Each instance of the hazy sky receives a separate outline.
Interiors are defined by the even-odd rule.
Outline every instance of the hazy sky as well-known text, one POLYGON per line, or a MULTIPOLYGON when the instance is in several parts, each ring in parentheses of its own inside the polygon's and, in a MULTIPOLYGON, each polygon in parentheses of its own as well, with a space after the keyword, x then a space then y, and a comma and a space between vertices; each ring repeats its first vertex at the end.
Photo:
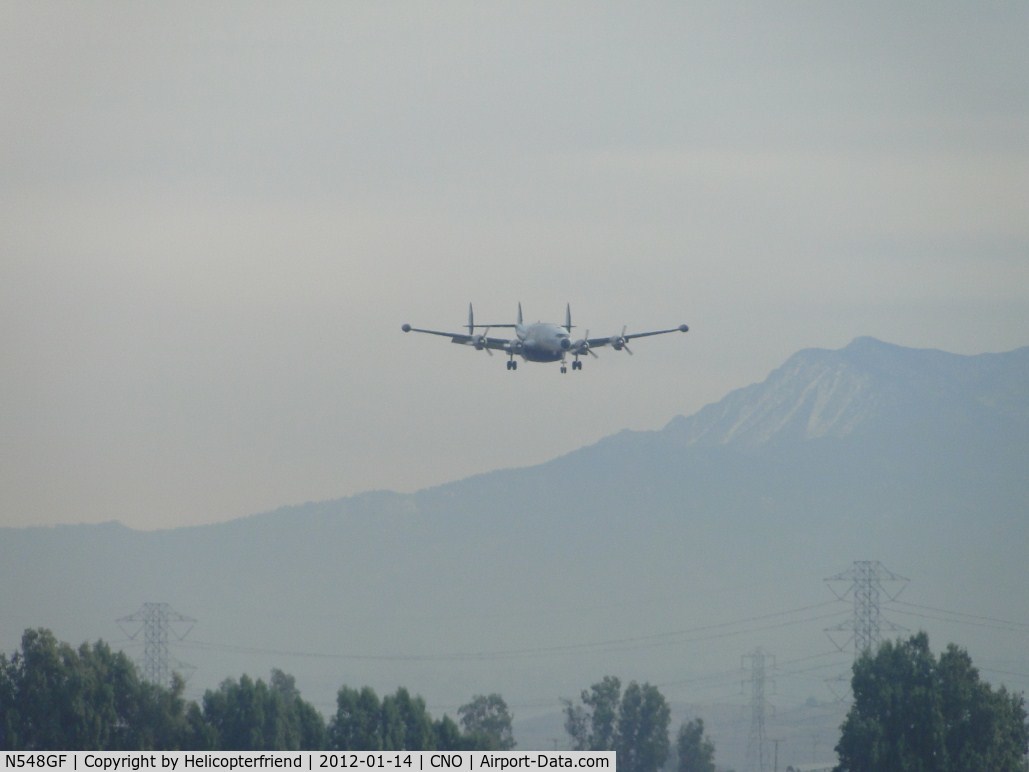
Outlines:
POLYGON ((407 491, 497 468, 541 462, 623 429, 655 429, 764 376, 798 348, 843 346, 859 335, 965 354, 1029 345, 1029 9, 1026 3, 253 3, 4 3, 0 7, 0 526, 120 520, 139 529, 197 524, 379 488, 407 491), (503 359, 400 331, 401 323, 460 330, 471 300, 481 321, 512 322, 518 301, 532 319, 561 320, 568 301, 580 330, 596 335, 689 323, 691 333, 637 342, 633 358, 609 350, 563 377, 555 365, 524 365, 510 374, 503 359))

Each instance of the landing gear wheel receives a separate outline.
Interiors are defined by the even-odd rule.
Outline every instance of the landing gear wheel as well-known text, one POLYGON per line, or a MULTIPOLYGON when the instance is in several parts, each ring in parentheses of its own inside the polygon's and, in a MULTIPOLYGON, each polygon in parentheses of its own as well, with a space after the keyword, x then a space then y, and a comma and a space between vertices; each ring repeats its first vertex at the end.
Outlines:
POLYGON ((562 365, 560 369, 560 370, 562 374, 566 374, 567 372, 567 367, 564 365, 562 365))

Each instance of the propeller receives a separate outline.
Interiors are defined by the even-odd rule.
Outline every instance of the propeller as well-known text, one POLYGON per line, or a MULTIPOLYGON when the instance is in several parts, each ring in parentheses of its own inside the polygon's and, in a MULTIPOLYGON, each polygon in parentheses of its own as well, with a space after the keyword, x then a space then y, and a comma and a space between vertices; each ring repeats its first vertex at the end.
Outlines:
POLYGON ((589 330, 587 330, 584 338, 576 342, 575 347, 575 353, 580 355, 583 354, 589 354, 595 358, 600 358, 595 351, 593 351, 589 343, 589 330))
POLYGON ((488 345, 488 333, 490 328, 486 326, 485 331, 482 335, 474 336, 471 343, 477 350, 485 350, 489 356, 493 356, 493 352, 488 345))
POLYGON ((613 339, 611 344, 614 349, 619 351, 624 349, 628 354, 632 355, 633 353, 627 344, 628 342, 626 336, 627 325, 623 327, 621 335, 613 339))

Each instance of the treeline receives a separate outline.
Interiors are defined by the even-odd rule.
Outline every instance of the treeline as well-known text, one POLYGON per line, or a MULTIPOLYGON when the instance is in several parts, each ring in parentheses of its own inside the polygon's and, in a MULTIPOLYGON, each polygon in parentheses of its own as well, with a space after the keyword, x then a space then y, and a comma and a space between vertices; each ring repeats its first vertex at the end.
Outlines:
MULTIPOLYGON (((301 697, 293 677, 274 669, 268 682, 245 675, 206 692, 199 702, 184 699, 184 681, 176 674, 169 688, 145 682, 134 663, 122 652, 114 652, 104 641, 74 648, 44 629, 24 631, 20 650, 10 657, 0 653, 0 750, 344 750, 367 751, 422 750, 509 750, 515 747, 510 710, 500 695, 477 696, 458 709, 456 721, 447 715, 434 720, 422 699, 403 688, 381 698, 369 686, 359 690, 344 686, 338 689, 335 712, 328 719, 301 697)), ((580 704, 565 700, 566 728, 577 750, 617 750, 619 768, 631 772, 657 772, 670 759, 669 706, 655 686, 632 682, 623 691, 619 679, 609 676, 582 693, 580 704)), ((681 726, 674 745, 679 772, 707 772, 714 769, 714 750, 699 719, 681 726)))
POLYGON ((24 631, 20 650, 10 657, 0 653, 0 748, 7 750, 290 750, 506 750, 514 747, 510 713, 500 695, 478 696, 458 710, 459 723, 446 715, 434 721, 421 697, 411 695, 403 688, 381 698, 371 689, 339 688, 336 711, 327 721, 319 711, 301 697, 293 677, 275 669, 268 682, 246 676, 225 681, 215 690, 207 690, 199 703, 183 698, 184 681, 176 674, 170 688, 145 682, 134 663, 122 652, 114 652, 106 643, 82 644, 77 650, 44 629, 24 631))
MULTIPOLYGON (((619 678, 608 676, 581 693, 579 703, 564 699, 565 729, 571 737, 574 749, 582 751, 616 751, 618 769, 622 772, 654 772, 667 766, 672 748, 669 733, 671 708, 657 687, 632 681, 623 691, 619 678)), ((679 726, 674 747, 674 769, 678 772, 715 772, 714 745, 704 733, 704 722, 699 718, 679 726)))
MULTIPOLYGON (((300 695, 293 677, 274 669, 268 682, 245 675, 206 692, 199 702, 183 699, 184 683, 177 675, 169 688, 144 682, 132 660, 101 642, 76 648, 58 641, 49 630, 39 629, 24 632, 20 651, 9 657, 0 653, 0 750, 321 750, 389 751, 400 750, 510 750, 515 746, 509 709, 500 695, 477 696, 458 710, 458 719, 431 717, 422 698, 402 688, 381 698, 370 688, 339 688, 335 712, 327 719, 300 695)), ((837 772, 898 770, 1029 772, 1029 721, 1023 696, 982 682, 966 651, 951 644, 938 658, 931 653, 925 632, 904 641, 888 642, 854 662, 852 685, 854 701, 840 731, 837 772)), ((564 700, 565 727, 575 750, 616 751, 621 772, 652 772, 670 768, 680 772, 714 772, 714 749, 699 718, 681 725, 671 740, 669 706, 658 688, 609 676, 581 692, 579 701, 564 700)))

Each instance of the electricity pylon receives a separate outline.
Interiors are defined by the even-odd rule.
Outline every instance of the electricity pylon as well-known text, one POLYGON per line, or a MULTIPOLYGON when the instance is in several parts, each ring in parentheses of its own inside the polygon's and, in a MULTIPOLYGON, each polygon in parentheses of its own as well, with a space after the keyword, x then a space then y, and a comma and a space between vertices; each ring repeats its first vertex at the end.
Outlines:
POLYGON ((135 639, 141 630, 144 634, 144 652, 141 670, 145 681, 167 687, 171 685, 172 667, 173 663, 177 670, 192 670, 191 666, 171 659, 168 646, 169 633, 172 629, 172 622, 188 626, 182 633, 175 633, 178 640, 183 640, 195 624, 196 620, 173 611, 168 603, 151 603, 147 602, 133 614, 116 621, 129 638, 135 639), (130 632, 125 626, 126 623, 140 623, 134 632, 130 632))
POLYGON ((838 599, 844 600, 851 594, 853 603, 853 619, 825 631, 842 652, 852 640, 854 647, 854 659, 866 652, 874 652, 880 644, 882 631, 903 631, 902 627, 882 618, 880 611, 880 600, 884 597, 890 601, 895 600, 903 590, 909 580, 888 570, 879 561, 855 561, 851 569, 824 580, 838 599), (852 635, 841 645, 833 638, 832 633, 849 631, 852 635), (840 594, 832 583, 851 582, 846 590, 840 594), (884 588, 884 582, 901 586, 892 594, 884 588))
POLYGON ((746 768, 750 772, 768 772, 770 760, 766 751, 765 715, 768 704, 766 697, 766 689, 768 682, 766 674, 767 669, 775 669, 774 657, 765 653, 759 646, 751 653, 742 657, 743 662, 749 661, 751 665, 743 667, 750 673, 750 678, 743 682, 744 687, 750 685, 751 726, 748 738, 746 768))

